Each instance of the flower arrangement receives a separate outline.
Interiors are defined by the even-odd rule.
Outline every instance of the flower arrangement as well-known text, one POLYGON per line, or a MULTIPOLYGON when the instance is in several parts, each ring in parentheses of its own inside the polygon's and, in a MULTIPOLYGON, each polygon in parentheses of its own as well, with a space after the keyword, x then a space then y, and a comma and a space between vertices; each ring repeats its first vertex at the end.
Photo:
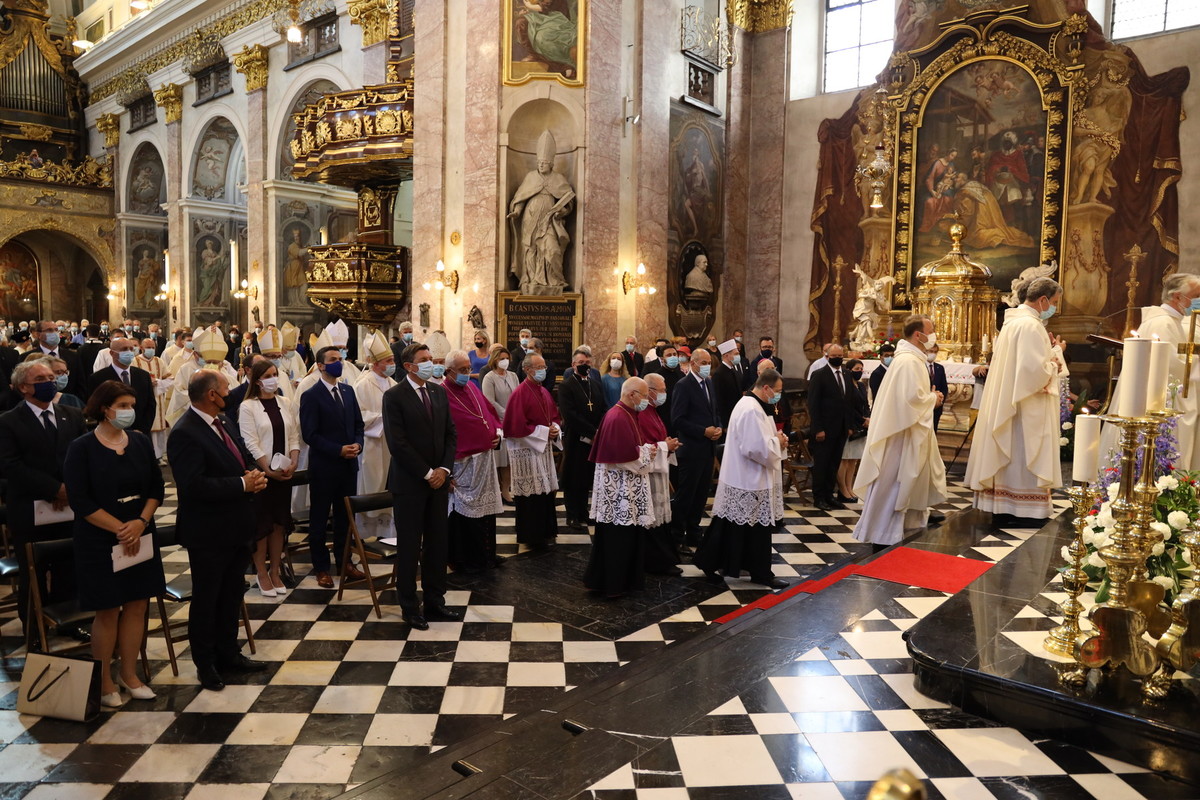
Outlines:
MULTIPOLYGON (((1151 579, 1165 588, 1165 603, 1170 604, 1181 590, 1182 582, 1190 571, 1190 555, 1180 541, 1180 533, 1200 517, 1200 501, 1197 497, 1197 483, 1200 473, 1174 469, 1174 462, 1177 457, 1174 419, 1160 426, 1156 439, 1154 472, 1159 493, 1154 510, 1155 521, 1150 526, 1163 535, 1163 540, 1155 545, 1145 564, 1151 579)), ((1105 602, 1109 596, 1109 583, 1106 564, 1097 551, 1107 545, 1114 531, 1116 522, 1112 512, 1112 503, 1118 493, 1120 474, 1119 453, 1114 453, 1108 466, 1102 470, 1097 487, 1102 501, 1091 513, 1091 523, 1082 535, 1088 552, 1083 568, 1089 579, 1089 584, 1097 587, 1096 603, 1105 602)), ((1141 470, 1140 451, 1135 469, 1141 470)), ((1065 561, 1071 561, 1064 546, 1063 553, 1065 561)))

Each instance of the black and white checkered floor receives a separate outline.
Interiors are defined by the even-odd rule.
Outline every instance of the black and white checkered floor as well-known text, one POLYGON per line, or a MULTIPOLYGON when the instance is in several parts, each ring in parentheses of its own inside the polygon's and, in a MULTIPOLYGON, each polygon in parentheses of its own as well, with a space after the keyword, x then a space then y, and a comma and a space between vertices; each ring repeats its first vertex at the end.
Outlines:
MULTIPOLYGON (((156 701, 134 701, 87 724, 20 716, 14 709, 21 662, 19 651, 0 672, 0 799, 22 797, 70 800, 89 798, 328 798, 424 757, 636 659, 645 658, 764 593, 759 587, 736 580, 699 603, 614 640, 512 604, 496 604, 465 590, 450 591, 447 604, 467 611, 463 623, 433 623, 428 632, 411 631, 391 604, 377 620, 366 591, 348 591, 341 602, 307 578, 284 598, 265 599, 252 589, 247 594, 260 659, 270 669, 219 693, 201 692, 185 650, 179 678, 172 677, 160 638, 149 639, 156 701)), ((946 597, 940 593, 911 589, 806 654, 786 671, 747 688, 705 720, 598 783, 589 794, 598 798, 861 797, 886 760, 909 764, 933 780, 933 798, 1139 798, 1139 770, 1053 743, 1028 741, 1018 733, 952 711, 916 693, 900 633, 946 597)), ((850 535, 856 511, 821 512, 792 500, 783 531, 774 535, 776 576, 805 578, 864 550, 850 535)), ((999 530, 976 547, 971 556, 998 562, 1031 532, 999 530)), ((517 554, 510 512, 500 520, 501 554, 517 554)), ((163 564, 172 575, 187 570, 186 552, 166 552, 163 564)), ((956 487, 945 512, 969 506, 969 494, 956 487)), ((558 547, 583 549, 587 536, 560 535, 558 547)), ((20 627, 11 618, 2 625, 6 643, 12 643, 20 627)), ((174 512, 169 501, 159 519, 169 523, 174 512)))

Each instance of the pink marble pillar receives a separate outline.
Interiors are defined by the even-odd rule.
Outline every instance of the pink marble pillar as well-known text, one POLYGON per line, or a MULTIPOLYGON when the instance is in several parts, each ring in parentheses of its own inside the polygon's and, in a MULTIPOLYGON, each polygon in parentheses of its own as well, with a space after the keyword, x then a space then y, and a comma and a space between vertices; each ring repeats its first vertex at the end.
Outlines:
MULTIPOLYGON (((637 259, 646 265, 645 281, 660 290, 654 295, 637 295, 636 332, 643 350, 656 336, 669 334, 666 309, 667 247, 669 205, 670 91, 674 85, 668 73, 668 60, 678 45, 678 8, 667 2, 652 2, 641 5, 641 35, 638 87, 640 122, 636 129, 637 223, 637 259)), ((619 331, 622 337, 629 332, 619 331)))
POLYGON ((576 250, 576 282, 584 296, 584 339, 599 351, 612 347, 617 338, 616 321, 617 294, 620 290, 612 269, 618 265, 622 131, 622 93, 616 88, 622 86, 620 55, 623 50, 621 38, 621 0, 594 0, 589 4, 588 65, 584 99, 586 118, 586 163, 579 193, 579 213, 583 214, 582 235, 576 250))
POLYGON ((168 226, 167 233, 170 262, 171 283, 168 288, 169 300, 168 329, 183 324, 191 324, 188 318, 190 298, 186 289, 188 282, 187 236, 185 216, 180 199, 184 197, 183 186, 184 165, 182 157, 181 124, 177 122, 166 125, 166 151, 163 155, 169 202, 167 213, 168 226))
MULTIPOLYGON (((482 310, 489 329, 496 331, 497 306, 495 293, 503 283, 498 276, 501 268, 498 247, 498 211, 504 200, 499 196, 498 151, 500 86, 499 37, 501 9, 499 3, 481 3, 473 6, 466 23, 467 53, 465 102, 467 113, 463 159, 464 174, 463 223, 463 285, 459 292, 464 312, 476 304, 482 310)), ((463 342, 471 342, 471 328, 463 313, 463 342)))
MULTIPOLYGON (((443 167, 444 161, 445 46, 446 24, 445 3, 421 2, 415 8, 413 209, 413 238, 412 315, 415 323, 421 301, 436 304, 434 299, 425 300, 419 278, 441 257, 444 213, 443 167)), ((432 318, 436 325, 437 317, 435 312, 432 318)))
POLYGON ((727 72, 725 164, 725 223, 724 234, 725 254, 720 291, 721 314, 714 324, 715 331, 732 330, 744 324, 746 289, 748 226, 748 202, 751 67, 753 55, 751 44, 753 36, 736 27, 731 29, 738 60, 727 72))
MULTIPOLYGON (((247 163, 247 250, 245 262, 248 266, 246 278, 250 284, 259 286, 259 297, 247 301, 248 316, 252 318, 255 306, 260 310, 260 320, 263 315, 273 319, 275 315, 270 311, 276 307, 275 298, 267 293, 267 276, 270 272, 270 243, 268 198, 262 184, 268 177, 268 145, 265 121, 267 117, 267 88, 263 88, 249 93, 247 99, 246 135, 245 148, 247 163), (257 271, 254 266, 257 261, 257 271)), ((253 319, 247 319, 240 322, 249 323, 253 319)))

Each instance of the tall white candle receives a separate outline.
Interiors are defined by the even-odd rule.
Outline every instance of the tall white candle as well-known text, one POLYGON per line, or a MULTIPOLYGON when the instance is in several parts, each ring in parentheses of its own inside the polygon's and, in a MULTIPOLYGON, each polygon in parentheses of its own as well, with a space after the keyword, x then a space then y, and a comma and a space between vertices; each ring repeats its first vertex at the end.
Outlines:
POLYGON ((1152 340, 1148 386, 1147 411, 1160 411, 1165 408, 1167 384, 1170 361, 1174 354, 1174 346, 1167 342, 1152 340))
POLYGON ((1121 373, 1118 414, 1124 417, 1140 417, 1145 415, 1147 407, 1152 340, 1136 337, 1124 338, 1123 361, 1121 373))
POLYGON ((1101 420, 1097 415, 1081 414, 1075 418, 1075 442, 1073 462, 1073 477, 1075 481, 1091 483, 1095 481, 1098 473, 1101 420))

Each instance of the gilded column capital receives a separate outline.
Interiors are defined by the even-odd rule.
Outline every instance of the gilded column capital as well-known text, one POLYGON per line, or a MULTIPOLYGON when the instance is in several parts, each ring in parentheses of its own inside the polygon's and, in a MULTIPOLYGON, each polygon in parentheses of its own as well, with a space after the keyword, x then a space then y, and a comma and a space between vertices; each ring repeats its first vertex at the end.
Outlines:
POLYGON ((96 130, 104 136, 104 144, 106 148, 113 148, 118 146, 120 135, 120 114, 103 114, 96 118, 96 130))
POLYGON ((247 92, 263 90, 267 87, 269 71, 269 50, 265 45, 257 44, 252 47, 244 46, 242 50, 233 56, 233 65, 238 72, 245 75, 247 92))
POLYGON ((393 15, 396 9, 393 3, 389 0, 348 0, 347 7, 352 24, 360 25, 363 29, 362 38, 362 45, 366 47, 384 41, 389 35, 393 15))
POLYGON ((789 27, 793 12, 793 0, 727 0, 727 17, 730 23, 750 33, 769 31, 789 27))
POLYGON ((164 85, 158 90, 153 93, 155 103, 164 109, 166 124, 180 122, 182 111, 183 90, 179 85, 171 83, 164 85))

